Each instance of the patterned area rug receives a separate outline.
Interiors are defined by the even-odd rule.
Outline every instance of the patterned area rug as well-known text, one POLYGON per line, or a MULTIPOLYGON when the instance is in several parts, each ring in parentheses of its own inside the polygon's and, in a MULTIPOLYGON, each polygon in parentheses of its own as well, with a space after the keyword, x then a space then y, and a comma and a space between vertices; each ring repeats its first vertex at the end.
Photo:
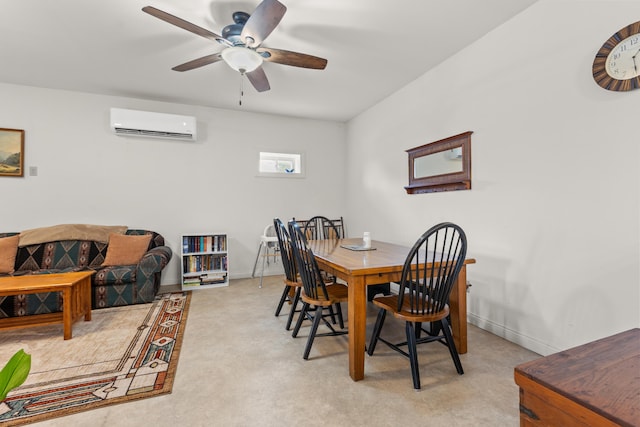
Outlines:
POLYGON ((12 391, 4 402, 0 403, 0 426, 12 426, 25 424, 88 410, 112 404, 150 397, 171 392, 187 317, 191 292, 160 295, 153 303, 97 310, 92 310, 92 321, 86 322, 82 319, 73 325, 73 339, 64 341, 62 335, 62 325, 41 326, 0 332, 0 367, 6 363, 14 352, 22 348, 32 355, 32 368, 27 381, 20 387, 12 391))

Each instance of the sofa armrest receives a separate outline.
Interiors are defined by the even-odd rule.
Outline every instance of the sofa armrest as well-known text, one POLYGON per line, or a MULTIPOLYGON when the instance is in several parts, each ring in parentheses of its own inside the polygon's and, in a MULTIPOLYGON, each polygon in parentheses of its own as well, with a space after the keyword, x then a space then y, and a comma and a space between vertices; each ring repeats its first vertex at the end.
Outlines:
POLYGON ((158 246, 152 249, 151 249, 145 253, 138 264, 138 270, 143 269, 148 272, 159 272, 167 265, 170 260, 172 256, 172 250, 167 246, 158 246))
POLYGON ((155 297, 159 289, 160 283, 160 273, 168 263, 172 256, 172 250, 167 246, 158 246, 145 253, 145 254, 137 265, 136 278, 138 298, 145 302, 151 302, 155 297))

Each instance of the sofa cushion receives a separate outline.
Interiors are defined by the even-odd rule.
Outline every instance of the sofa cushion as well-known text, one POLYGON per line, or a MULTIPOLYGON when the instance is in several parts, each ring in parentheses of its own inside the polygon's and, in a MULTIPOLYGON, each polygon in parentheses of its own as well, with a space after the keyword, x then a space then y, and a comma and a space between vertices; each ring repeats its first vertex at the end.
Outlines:
POLYGON ((107 249, 107 245, 103 243, 88 241, 57 241, 23 247, 19 247, 16 259, 16 271, 25 271, 57 269, 64 269, 72 267, 98 267, 102 264, 107 249))
POLYGON ((94 241, 103 243, 107 243, 111 234, 116 233, 123 234, 127 231, 127 226, 109 226, 85 224, 62 224, 54 226, 25 230, 20 233, 20 247, 56 241, 76 240, 85 241, 94 241))
POLYGON ((10 274, 14 272, 15 262, 18 247, 19 239, 19 235, 13 235, 15 236, 0 238, 0 273, 6 273, 10 274))
POLYGON ((152 237, 150 234, 144 235, 129 235, 111 234, 109 238, 109 242, 105 259, 102 266, 117 266, 137 264, 146 252, 152 237))

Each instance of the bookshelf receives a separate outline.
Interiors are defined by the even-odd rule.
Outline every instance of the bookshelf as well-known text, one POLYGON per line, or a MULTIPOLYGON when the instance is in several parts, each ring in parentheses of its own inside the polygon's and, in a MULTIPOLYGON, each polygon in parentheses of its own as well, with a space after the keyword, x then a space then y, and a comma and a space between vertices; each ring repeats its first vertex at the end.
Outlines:
POLYGON ((227 235, 223 233, 203 233, 199 234, 194 234, 182 235, 181 240, 181 286, 182 290, 195 290, 227 286, 229 285, 228 266, 227 235))

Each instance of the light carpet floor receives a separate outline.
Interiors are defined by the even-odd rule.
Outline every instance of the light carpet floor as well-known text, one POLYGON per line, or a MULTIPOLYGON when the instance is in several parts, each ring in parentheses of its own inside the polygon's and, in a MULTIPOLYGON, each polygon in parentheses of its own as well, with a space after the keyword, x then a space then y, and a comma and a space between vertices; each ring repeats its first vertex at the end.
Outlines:
MULTIPOLYGON (((265 277, 263 288, 258 287, 259 279, 232 280, 229 287, 194 291, 190 306, 189 317, 172 394, 107 407, 35 424, 39 426, 141 426, 145 425, 164 426, 385 426, 402 425, 447 426, 519 426, 518 389, 513 380, 513 367, 540 356, 469 324, 469 353, 460 356, 466 374, 458 376, 445 346, 437 344, 422 345, 419 351, 422 391, 413 391, 408 360, 380 344, 373 357, 365 356, 365 380, 354 383, 348 375, 347 336, 316 338, 309 360, 302 359, 308 328, 307 324, 295 340, 285 328, 286 312, 275 318, 274 311, 283 287, 281 276, 265 277)), ((367 333, 369 337, 375 318, 375 308, 370 304, 367 333)), ((389 319, 385 326, 403 333, 404 327, 389 319)))

